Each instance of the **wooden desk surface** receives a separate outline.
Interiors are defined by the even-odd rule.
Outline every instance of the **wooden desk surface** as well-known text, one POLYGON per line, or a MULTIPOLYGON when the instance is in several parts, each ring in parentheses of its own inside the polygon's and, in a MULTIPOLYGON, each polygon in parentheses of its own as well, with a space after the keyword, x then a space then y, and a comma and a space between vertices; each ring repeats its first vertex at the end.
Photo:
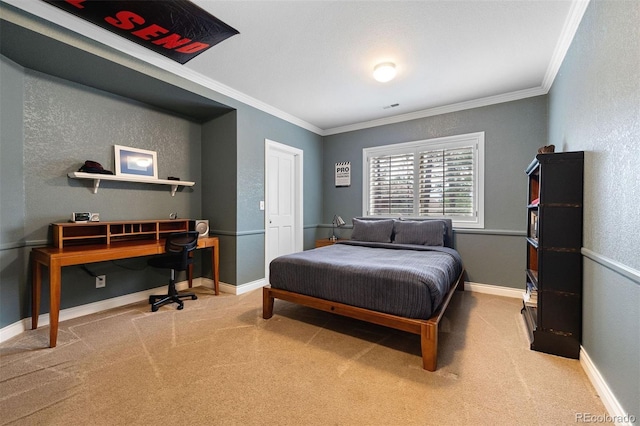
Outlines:
POLYGON ((51 247, 33 248, 32 253, 36 261, 44 261, 45 264, 54 262, 60 266, 66 266, 120 259, 132 257, 137 257, 164 253, 164 244, 156 241, 148 242, 137 242, 129 241, 110 244, 74 246, 61 248, 51 247))
MULTIPOLYGON (((63 248, 51 247, 33 248, 31 257, 32 267, 32 329, 37 328, 40 305, 42 274, 42 266, 48 267, 49 271, 50 301, 50 347, 56 346, 60 305, 61 283, 61 267, 68 266, 160 254, 164 253, 165 240, 130 240, 108 244, 68 246, 63 248)), ((219 295, 219 241, 217 237, 199 237, 197 249, 212 248, 212 263, 215 294, 219 295)), ((189 282, 191 287, 191 270, 189 270, 189 282)))

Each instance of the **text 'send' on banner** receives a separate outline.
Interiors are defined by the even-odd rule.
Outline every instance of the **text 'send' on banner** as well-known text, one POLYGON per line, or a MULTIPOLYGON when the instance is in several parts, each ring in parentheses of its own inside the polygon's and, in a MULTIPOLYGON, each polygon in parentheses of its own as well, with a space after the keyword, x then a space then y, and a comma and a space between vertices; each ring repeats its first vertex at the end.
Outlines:
POLYGON ((237 30, 217 18, 188 0, 159 1, 53 0, 41 0, 64 10, 182 64, 187 62, 208 49, 234 35, 239 34, 237 30))

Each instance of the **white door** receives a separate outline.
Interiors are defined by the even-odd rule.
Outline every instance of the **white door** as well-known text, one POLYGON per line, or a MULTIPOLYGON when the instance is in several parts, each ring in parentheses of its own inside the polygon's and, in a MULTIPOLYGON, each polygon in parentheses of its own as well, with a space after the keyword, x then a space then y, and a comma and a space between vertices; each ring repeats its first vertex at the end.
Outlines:
POLYGON ((265 266, 265 276, 268 281, 269 262, 280 255, 301 251, 303 247, 302 200, 302 151, 276 142, 266 140, 265 165, 265 266))

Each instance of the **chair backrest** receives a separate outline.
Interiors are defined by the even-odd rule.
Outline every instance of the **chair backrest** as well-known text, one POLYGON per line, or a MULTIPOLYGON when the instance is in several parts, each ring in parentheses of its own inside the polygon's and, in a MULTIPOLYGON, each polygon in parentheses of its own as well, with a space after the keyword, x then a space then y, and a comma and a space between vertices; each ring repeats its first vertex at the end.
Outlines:
POLYGON ((167 254, 181 255, 181 259, 182 269, 186 268, 189 262, 189 253, 196 249, 199 235, 199 231, 187 231, 183 232, 179 232, 168 234, 165 244, 165 250, 167 254))

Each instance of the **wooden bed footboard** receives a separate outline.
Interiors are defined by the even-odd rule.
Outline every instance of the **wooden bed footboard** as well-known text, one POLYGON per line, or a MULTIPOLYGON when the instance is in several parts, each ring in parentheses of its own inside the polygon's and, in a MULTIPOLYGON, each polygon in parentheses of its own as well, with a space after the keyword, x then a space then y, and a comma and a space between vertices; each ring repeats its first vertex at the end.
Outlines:
POLYGON ((429 319, 424 320, 407 318, 366 309, 283 290, 267 287, 263 287, 263 319, 269 319, 273 316, 274 299, 279 299, 324 311, 333 313, 416 334, 421 335, 421 348, 423 363, 423 368, 429 371, 435 371, 437 364, 438 334, 438 325, 456 290, 464 290, 464 269, 456 281, 452 286, 439 307, 429 319))

